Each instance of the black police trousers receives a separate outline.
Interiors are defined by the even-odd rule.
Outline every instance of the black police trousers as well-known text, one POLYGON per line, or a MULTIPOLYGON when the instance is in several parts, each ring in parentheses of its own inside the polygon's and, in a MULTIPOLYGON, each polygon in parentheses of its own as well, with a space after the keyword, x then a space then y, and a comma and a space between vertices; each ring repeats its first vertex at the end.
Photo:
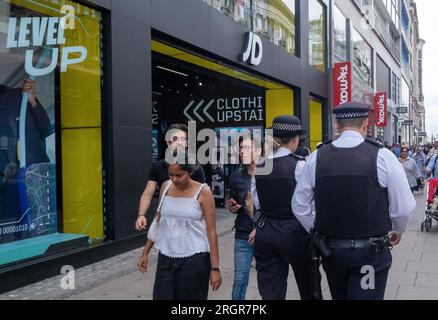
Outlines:
POLYGON ((388 275, 392 262, 392 257, 390 251, 386 251, 371 258, 366 256, 366 249, 361 248, 355 249, 329 249, 333 253, 327 258, 323 259, 323 267, 326 274, 330 290, 333 300, 383 300, 384 298, 388 275))
POLYGON ((292 267, 300 294, 301 300, 321 300, 320 287, 320 275, 319 270, 312 259, 310 244, 310 236, 298 221, 294 219, 288 220, 281 220, 267 219, 265 225, 257 230, 254 252, 256 264, 258 287, 261 296, 263 300, 286 300, 287 282, 289 271, 289 265, 292 267))

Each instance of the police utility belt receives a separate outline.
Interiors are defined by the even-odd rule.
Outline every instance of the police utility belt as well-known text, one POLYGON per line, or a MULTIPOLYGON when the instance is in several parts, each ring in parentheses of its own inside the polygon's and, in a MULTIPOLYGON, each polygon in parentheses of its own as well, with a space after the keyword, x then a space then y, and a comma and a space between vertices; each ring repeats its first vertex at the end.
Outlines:
POLYGON ((388 236, 377 237, 373 237, 366 239, 353 239, 349 240, 343 239, 329 239, 315 231, 312 231, 312 245, 316 252, 314 253, 325 258, 329 257, 332 253, 331 249, 365 249, 366 256, 369 258, 375 257, 384 252, 392 250, 392 246, 388 236))
POLYGON ((259 228, 263 228, 265 225, 267 220, 296 220, 296 218, 294 215, 290 214, 284 215, 269 213, 261 213, 260 211, 260 218, 255 221, 257 221, 257 225, 259 228))

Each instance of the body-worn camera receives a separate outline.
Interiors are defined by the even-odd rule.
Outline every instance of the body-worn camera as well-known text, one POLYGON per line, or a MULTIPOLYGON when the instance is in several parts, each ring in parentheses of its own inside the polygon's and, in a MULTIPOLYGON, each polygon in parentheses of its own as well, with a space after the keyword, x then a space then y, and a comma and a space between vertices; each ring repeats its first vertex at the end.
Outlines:
POLYGON ((390 243, 389 237, 385 237, 381 238, 372 238, 370 239, 368 244, 365 248, 365 252, 366 258, 371 260, 377 257, 384 252, 392 250, 392 246, 390 243))

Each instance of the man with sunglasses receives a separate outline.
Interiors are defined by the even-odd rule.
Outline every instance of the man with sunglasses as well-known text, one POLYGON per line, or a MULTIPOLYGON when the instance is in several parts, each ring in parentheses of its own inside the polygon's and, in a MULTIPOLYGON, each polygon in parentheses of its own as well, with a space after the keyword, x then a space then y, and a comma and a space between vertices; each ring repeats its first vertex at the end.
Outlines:
MULTIPOLYGON (((147 226, 147 222, 146 215, 151 203, 153 197, 157 188, 161 188, 162 184, 169 179, 165 158, 153 163, 149 175, 149 179, 145 189, 141 197, 140 202, 137 219, 135 225, 135 229, 139 231, 145 230, 147 226)), ((169 148, 187 148, 188 144, 188 127, 183 124, 174 124, 169 127, 168 132, 171 137, 166 143, 169 148)), ((205 175, 202 167, 198 165, 192 175, 192 179, 202 184, 205 183, 205 175)))
POLYGON ((262 153, 262 142, 254 137, 245 137, 240 141, 239 148, 239 154, 240 160, 243 166, 231 174, 229 186, 230 190, 230 199, 228 203, 228 208, 231 213, 236 214, 235 227, 234 266, 234 278, 232 294, 232 300, 245 300, 247 287, 248 285, 252 259, 254 255, 255 227, 258 215, 255 214, 254 201, 258 201, 252 197, 252 191, 251 187, 253 182, 256 169, 256 165, 262 153))

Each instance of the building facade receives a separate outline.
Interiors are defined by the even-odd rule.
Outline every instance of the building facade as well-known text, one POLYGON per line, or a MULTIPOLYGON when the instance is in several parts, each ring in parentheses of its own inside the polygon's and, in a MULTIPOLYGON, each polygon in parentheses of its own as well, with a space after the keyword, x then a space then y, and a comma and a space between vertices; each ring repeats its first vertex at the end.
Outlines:
POLYGON ((334 37, 335 45, 333 54, 335 62, 351 61, 353 69, 353 99, 371 103, 373 95, 383 92, 387 94, 387 121, 384 127, 372 126, 369 133, 382 142, 390 144, 413 144, 422 141, 419 136, 424 134, 424 121, 421 120, 424 115, 424 98, 422 94, 422 61, 421 54, 424 43, 419 37, 418 19, 415 2, 404 0, 361 0, 343 1, 334 1, 334 37), (338 52, 340 48, 338 38, 342 38, 347 48, 342 56, 338 52), (343 25, 346 20, 347 29, 345 33, 338 26, 343 25), (342 33, 348 35, 343 38, 342 33))
MULTIPOLYGON (((0 197, 0 291, 4 292, 60 273, 63 265, 70 265, 77 268, 144 245, 146 236, 133 230, 140 196, 145 186, 152 161, 164 155, 164 131, 173 123, 196 121, 197 132, 205 128, 217 130, 267 128, 277 114, 298 114, 307 130, 307 141, 312 148, 331 136, 330 107, 331 51, 329 21, 331 6, 329 0, 180 0, 79 1, 61 0, 0 0, 0 61, 1 95, 0 148, 4 177, 0 197), (27 77, 36 81, 36 100, 29 99, 19 91, 27 77)), ((203 167, 219 206, 225 201, 228 176, 234 167, 220 164, 203 167)), ((154 212, 152 207, 149 214, 149 222, 154 212)))
MULTIPOLYGON (((409 142, 411 133, 424 131, 424 108, 421 81, 422 42, 419 36, 415 7, 405 0, 157 0, 73 0, 0 0, 0 153, 4 184, 0 187, 0 293, 61 273, 62 266, 69 265, 77 268, 144 245, 147 236, 134 230, 140 196, 145 186, 152 161, 164 157, 164 132, 173 123, 196 122, 196 134, 206 128, 215 129, 219 141, 222 130, 262 129, 270 127, 275 116, 281 114, 293 114, 300 117, 307 132, 307 143, 314 150, 317 144, 335 136, 332 111, 334 63, 349 61, 352 67, 352 95, 354 100, 373 103, 376 92, 386 92, 388 97, 387 127, 370 126, 370 134, 391 144, 409 142), (26 105, 19 89, 28 77, 36 81, 36 100, 26 105)), ((214 165, 205 165, 204 170, 219 207, 224 205, 229 175, 236 168, 219 162, 214 165)), ((150 222, 156 205, 155 201, 148 215, 150 222)))
POLYGON ((416 3, 411 1, 410 7, 411 23, 412 27, 411 34, 412 55, 411 70, 411 106, 412 104, 411 113, 411 119, 413 120, 412 141, 413 144, 418 144, 426 141, 425 132, 425 110, 423 88, 423 49, 426 42, 420 38, 419 31, 419 22, 416 3))

